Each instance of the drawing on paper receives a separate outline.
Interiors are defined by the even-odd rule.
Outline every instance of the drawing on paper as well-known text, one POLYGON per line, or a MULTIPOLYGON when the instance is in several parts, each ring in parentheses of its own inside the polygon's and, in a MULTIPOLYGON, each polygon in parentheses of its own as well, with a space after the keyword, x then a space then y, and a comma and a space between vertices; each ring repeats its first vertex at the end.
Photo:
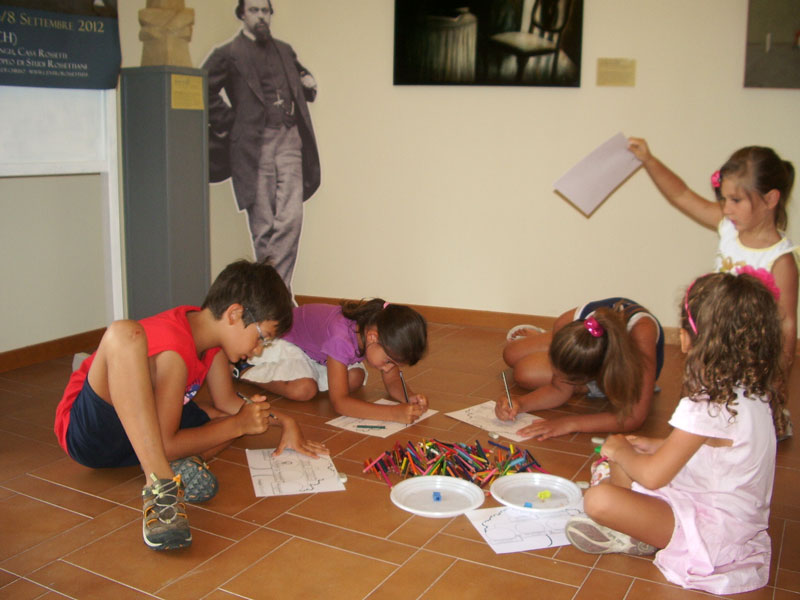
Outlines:
POLYGON ((246 453, 256 497, 299 494, 345 490, 344 485, 340 482, 338 473, 330 457, 324 456, 313 458, 302 455, 292 450, 286 450, 279 456, 274 456, 275 449, 252 450, 247 448, 246 453))

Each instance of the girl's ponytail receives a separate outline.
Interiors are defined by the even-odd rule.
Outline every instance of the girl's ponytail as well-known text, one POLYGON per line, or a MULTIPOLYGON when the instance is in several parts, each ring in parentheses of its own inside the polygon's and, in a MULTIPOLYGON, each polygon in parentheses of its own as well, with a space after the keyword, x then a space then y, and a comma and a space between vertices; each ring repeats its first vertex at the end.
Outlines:
POLYGON ((641 353, 627 330, 627 323, 622 312, 622 306, 618 305, 613 308, 598 308, 595 313, 595 318, 605 330, 605 335, 608 339, 604 362, 601 370, 602 386, 611 404, 622 420, 630 414, 634 405, 640 397, 641 393, 643 367, 641 353))
POLYGON ((641 354, 628 334, 622 306, 618 305, 611 309, 602 307, 597 309, 591 318, 571 322, 554 335, 549 350, 549 356, 552 366, 576 385, 593 380, 600 381, 608 399, 621 421, 629 415, 641 392, 642 364, 641 354))

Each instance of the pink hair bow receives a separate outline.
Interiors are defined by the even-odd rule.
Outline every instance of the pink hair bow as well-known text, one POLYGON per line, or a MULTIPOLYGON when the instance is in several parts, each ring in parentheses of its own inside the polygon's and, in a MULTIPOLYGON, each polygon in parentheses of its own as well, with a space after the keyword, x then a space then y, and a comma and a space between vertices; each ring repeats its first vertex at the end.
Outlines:
POLYGON ((780 297, 780 291, 771 272, 766 269, 762 268, 757 269, 749 265, 744 265, 736 267, 735 272, 737 275, 746 274, 754 277, 760 281, 772 294, 777 302, 780 297))
POLYGON ((605 332, 603 326, 593 317, 588 317, 584 322, 584 326, 589 333, 594 337, 598 338, 602 336, 605 332))

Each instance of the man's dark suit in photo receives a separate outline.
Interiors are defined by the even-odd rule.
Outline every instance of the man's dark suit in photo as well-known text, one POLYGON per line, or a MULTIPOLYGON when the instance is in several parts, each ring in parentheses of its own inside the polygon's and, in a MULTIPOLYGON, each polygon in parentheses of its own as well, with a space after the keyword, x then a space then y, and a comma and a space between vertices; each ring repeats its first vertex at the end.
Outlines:
MULTIPOLYGON (((227 138, 230 173, 238 207, 247 212, 256 259, 270 261, 290 288, 297 254, 303 216, 303 202, 316 191, 320 183, 320 161, 307 102, 313 101, 317 92, 316 83, 311 75, 299 62, 291 46, 272 37, 270 27, 273 10, 270 0, 239 0, 235 13, 243 24, 243 30, 231 40, 213 51, 202 67, 208 71, 209 117, 213 137, 227 138)), ((219 166, 211 164, 212 180, 219 180, 219 166)))

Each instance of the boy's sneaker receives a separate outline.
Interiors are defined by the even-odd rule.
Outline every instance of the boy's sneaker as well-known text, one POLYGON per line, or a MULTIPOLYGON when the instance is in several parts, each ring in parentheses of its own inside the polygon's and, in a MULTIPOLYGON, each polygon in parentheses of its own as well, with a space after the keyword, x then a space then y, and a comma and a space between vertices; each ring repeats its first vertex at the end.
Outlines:
POLYGON ((232 364, 232 374, 235 380, 239 380, 245 371, 254 366, 243 359, 232 364))
POLYGON ((169 464, 175 475, 180 475, 183 484, 185 501, 192 503, 200 503, 208 501, 215 496, 218 490, 218 482, 216 476, 210 471, 206 462, 200 456, 196 455, 173 461, 169 464))
POLYGON ((143 501, 143 540, 151 548, 157 550, 169 550, 190 547, 192 539, 185 507, 183 500, 183 489, 180 476, 176 476, 172 479, 158 479, 155 475, 151 474, 153 482, 150 486, 145 486, 142 491, 143 501))
POLYGON ((566 524, 565 533, 570 543, 581 551, 592 554, 617 553, 623 553, 636 556, 644 556, 654 554, 658 549, 651 545, 637 540, 628 535, 598 524, 587 516, 582 515, 571 518, 566 524))

